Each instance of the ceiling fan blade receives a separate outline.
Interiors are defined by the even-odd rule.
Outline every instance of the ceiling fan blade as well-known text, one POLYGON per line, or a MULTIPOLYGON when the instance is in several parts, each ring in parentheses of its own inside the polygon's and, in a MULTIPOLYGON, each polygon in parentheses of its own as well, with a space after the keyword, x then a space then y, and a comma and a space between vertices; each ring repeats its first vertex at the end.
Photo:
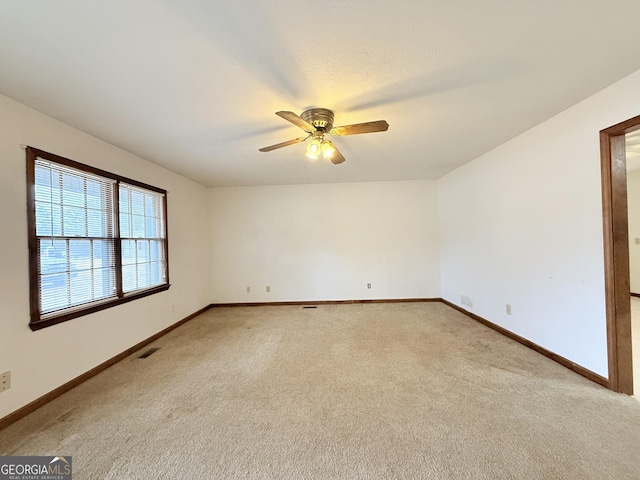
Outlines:
POLYGON ((305 140, 310 137, 306 136, 308 137, 301 137, 284 142, 266 147, 260 148, 259 151, 263 152, 267 152, 284 147, 305 141, 305 140))
POLYGON ((340 136, 376 132, 385 131, 389 129, 389 124, 384 120, 375 121, 362 123, 335 127, 331 129, 330 134, 340 136))
POLYGON ((304 130, 309 133, 315 132, 316 128, 312 125, 299 116, 293 112, 287 111, 279 111, 275 114, 304 130))
POLYGON ((330 160, 335 165, 343 163, 345 160, 344 156, 341 153, 334 145, 333 146, 335 150, 333 154, 331 155, 330 160))

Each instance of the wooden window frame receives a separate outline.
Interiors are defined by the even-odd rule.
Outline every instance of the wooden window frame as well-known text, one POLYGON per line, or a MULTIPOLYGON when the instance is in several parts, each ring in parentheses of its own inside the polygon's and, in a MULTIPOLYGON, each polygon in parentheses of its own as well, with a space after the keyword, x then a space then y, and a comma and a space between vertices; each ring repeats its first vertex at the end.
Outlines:
POLYGON ((27 211, 30 295, 30 328, 35 331, 44 328, 115 306, 164 291, 170 289, 169 272, 169 251, 167 209, 167 191, 162 189, 63 157, 31 147, 26 147, 27 165, 27 211), (35 189, 35 162, 39 158, 91 174, 114 180, 114 214, 115 234, 116 297, 112 297, 87 304, 85 308, 81 305, 62 309, 59 314, 48 314, 43 319, 40 310, 39 262, 38 251, 38 238, 36 234, 35 189), (162 194, 163 198, 165 270, 165 283, 127 293, 123 293, 122 276, 122 252, 121 248, 122 240, 119 230, 119 201, 118 188, 120 182, 162 194))

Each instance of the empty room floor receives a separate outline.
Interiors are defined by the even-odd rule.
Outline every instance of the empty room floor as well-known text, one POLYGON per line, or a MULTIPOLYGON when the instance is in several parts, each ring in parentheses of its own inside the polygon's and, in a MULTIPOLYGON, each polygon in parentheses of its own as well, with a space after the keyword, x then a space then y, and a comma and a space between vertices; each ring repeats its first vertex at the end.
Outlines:
POLYGON ((635 297, 631 297, 632 334, 632 345, 633 363, 634 397, 640 402, 640 298, 635 297))
POLYGON ((626 479, 640 478, 640 403, 627 396, 611 392, 440 303, 397 303, 386 304, 266 307, 215 308, 203 314, 0 432, 0 455, 72 455, 75 479, 346 478, 626 479), (144 359, 139 356, 151 347, 160 349, 144 359))

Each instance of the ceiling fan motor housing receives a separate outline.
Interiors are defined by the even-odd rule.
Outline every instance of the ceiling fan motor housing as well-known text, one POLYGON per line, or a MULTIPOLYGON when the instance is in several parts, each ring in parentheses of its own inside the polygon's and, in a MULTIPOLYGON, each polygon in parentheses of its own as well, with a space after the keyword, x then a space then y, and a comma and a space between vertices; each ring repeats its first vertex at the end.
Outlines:
POLYGON ((322 108, 313 108, 304 111, 300 116, 304 120, 315 127, 318 130, 322 132, 328 132, 333 126, 334 117, 334 113, 330 110, 322 108))

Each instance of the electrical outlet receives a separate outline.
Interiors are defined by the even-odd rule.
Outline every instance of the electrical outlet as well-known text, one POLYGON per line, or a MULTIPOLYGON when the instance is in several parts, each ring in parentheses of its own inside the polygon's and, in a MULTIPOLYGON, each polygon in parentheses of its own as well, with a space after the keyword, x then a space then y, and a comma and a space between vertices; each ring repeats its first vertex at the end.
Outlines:
POLYGON ((367 283, 367 289, 371 289, 371 283, 367 283))
POLYGON ((8 371, 1 374, 0 375, 0 391, 7 390, 10 388, 11 380, 11 373, 12 372, 8 371))
POLYGON ((269 293, 271 292, 271 288, 268 284, 266 287, 266 292, 269 293))
POLYGON ((506 304, 506 313, 507 315, 511 315, 512 311, 511 306, 510 304, 506 304))
POLYGON ((473 307, 473 298, 463 295, 461 295, 460 298, 460 303, 469 307, 473 307))
POLYGON ((250 293, 251 291, 250 286, 247 286, 246 289, 246 293, 250 293))

